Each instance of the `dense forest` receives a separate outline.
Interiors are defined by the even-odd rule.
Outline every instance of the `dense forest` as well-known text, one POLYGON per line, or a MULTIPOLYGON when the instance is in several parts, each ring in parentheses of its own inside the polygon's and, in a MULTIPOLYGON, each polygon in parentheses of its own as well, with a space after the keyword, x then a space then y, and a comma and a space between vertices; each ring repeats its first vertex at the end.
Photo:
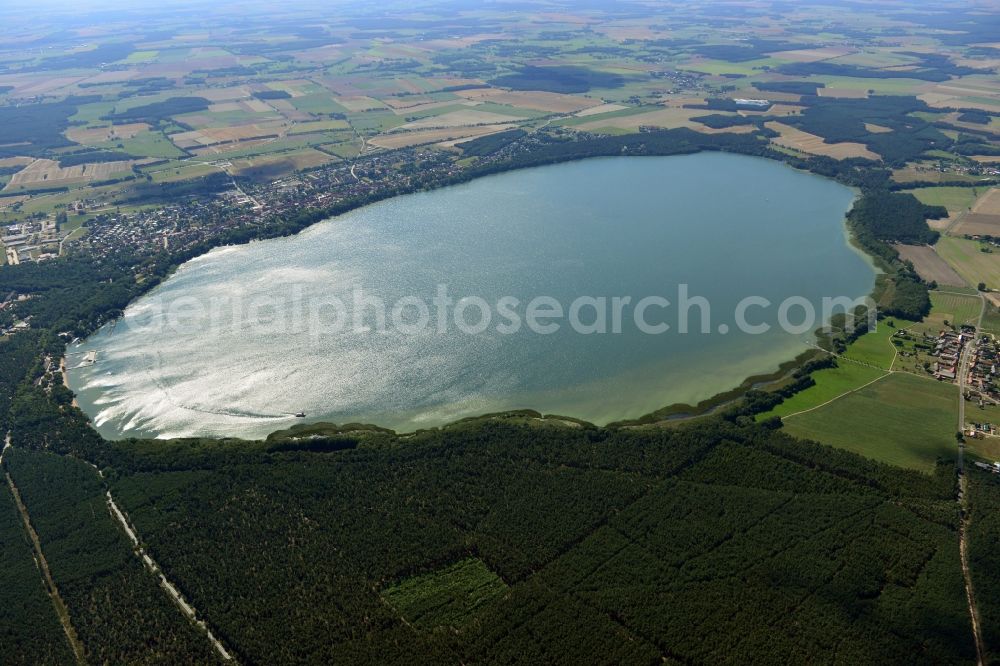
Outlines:
MULTIPOLYGON (((758 660, 842 663, 963 663, 975 660, 958 559, 954 464, 944 459, 933 476, 907 471, 783 435, 779 422, 754 423, 753 416, 812 382, 808 365, 778 395, 753 391, 722 414, 675 427, 601 428, 527 412, 476 419, 404 437, 369 427, 297 429, 262 441, 103 442, 51 370, 68 338, 92 331, 183 261, 210 248, 208 243, 184 255, 130 256, 126 251, 101 263, 73 256, 48 263, 0 267, 0 291, 33 294, 19 309, 36 330, 0 342, 0 410, 15 444, 3 461, 23 497, 76 630, 94 663, 208 663, 216 658, 204 636, 172 605, 109 514, 103 493, 110 490, 136 526, 146 548, 242 663, 409 663, 530 662, 693 663, 758 660)), ((720 150, 780 159, 861 189, 850 222, 856 238, 886 269, 882 311, 917 317, 929 307, 926 286, 901 261, 889 241, 929 242, 926 219, 940 212, 891 190, 887 172, 868 161, 794 157, 774 152, 758 135, 707 135, 684 129, 570 140, 511 133, 466 142, 482 155, 502 153, 505 159, 415 187, 436 187, 500 171, 602 155, 668 155, 720 150)), ((1000 607, 989 573, 1000 525, 973 517, 973 561, 984 581, 976 587, 985 618, 1000 607)), ((329 210, 305 210, 268 227, 232 230, 220 243, 296 233, 312 223, 370 200, 346 201, 329 210)), ((0 496, 0 534, 12 572, 24 572, 32 551, 0 496)), ((9 587, 32 618, 47 601, 36 570, 33 578, 9 587)), ((36 645, 60 630, 53 615, 35 626, 11 631, 10 645, 36 645)), ((204 184, 187 193, 142 191, 142 195, 196 196, 204 184)), ((49 645, 55 661, 65 655, 65 640, 49 645)), ((991 651, 1000 654, 1000 637, 987 633, 991 651)))
POLYGON ((939 206, 928 206, 920 202, 911 194, 888 192, 883 191, 872 193, 858 200, 848 217, 851 224, 858 229, 870 234, 878 240, 911 244, 934 244, 940 235, 926 224, 926 220, 947 217, 947 210, 939 206))
POLYGON ((32 547, 26 535, 12 495, 6 484, 0 487, 0 588, 3 592, 0 610, 0 653, 5 664, 70 664, 74 658, 34 562, 32 547))
MULTIPOLYGON (((101 464, 115 498, 124 506, 155 558, 245 663, 454 663, 511 661, 651 663, 740 661, 748 653, 765 660, 884 663, 907 653, 914 663, 963 663, 974 659, 958 561, 953 465, 944 460, 935 476, 905 471, 817 445, 793 440, 737 410, 683 429, 612 430, 567 426, 526 413, 475 420, 403 439, 382 431, 331 431, 330 439, 350 442, 341 451, 285 451, 268 443, 180 441, 109 444, 101 464), (416 588, 423 597, 443 603, 475 594, 474 581, 448 578, 448 571, 473 557, 480 573, 504 588, 440 621, 424 610, 420 629, 406 626, 407 614, 416 612, 395 590, 416 588)), ((58 488, 59 473, 73 477, 61 493, 83 484, 86 465, 44 455, 46 488, 58 488)), ((28 454, 14 458, 17 483, 33 486, 28 454)))
POLYGON ((983 636, 988 651, 984 658, 984 663, 997 663, 1000 659, 1000 597, 995 591, 1000 588, 1000 477, 973 467, 968 471, 970 516, 968 532, 969 544, 969 562, 983 636))
POLYGON ((88 96, 84 97, 70 97, 58 102, 54 102, 0 107, 0 158, 18 155, 40 155, 52 149, 75 145, 62 134, 69 126, 69 119, 77 112, 78 106, 99 100, 100 96, 88 96))
POLYGON ((507 87, 516 90, 539 90, 567 94, 588 92, 593 88, 617 88, 624 85, 625 79, 617 74, 598 71, 584 67, 562 65, 558 66, 523 66, 518 71, 501 76, 491 81, 492 85, 507 87))
POLYGON ((946 148, 953 142, 930 123, 911 115, 915 112, 925 112, 933 110, 925 102, 914 97, 898 96, 873 96, 863 100, 819 97, 802 98, 808 105, 799 115, 787 117, 786 122, 803 130, 823 137, 828 143, 845 142, 860 142, 882 157, 887 164, 899 167, 928 150, 946 148), (893 132, 872 132, 865 123, 888 127, 893 132))
POLYGON ((106 506, 103 486, 95 469, 78 460, 48 453, 11 449, 3 460, 30 512, 32 524, 38 534, 55 583, 68 608, 72 624, 85 648, 87 660, 96 663, 166 664, 210 664, 216 659, 209 644, 171 603, 154 578, 134 555, 125 534, 114 522, 106 506))

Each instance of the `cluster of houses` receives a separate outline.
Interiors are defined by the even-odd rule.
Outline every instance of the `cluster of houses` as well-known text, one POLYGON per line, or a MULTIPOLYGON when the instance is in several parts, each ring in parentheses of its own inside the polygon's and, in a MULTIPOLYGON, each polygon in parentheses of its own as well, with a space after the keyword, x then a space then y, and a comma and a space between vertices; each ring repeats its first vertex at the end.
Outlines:
POLYGON ((269 183, 244 184, 215 195, 188 197, 158 208, 100 213, 87 224, 87 234, 73 246, 99 258, 117 255, 124 250, 137 255, 149 255, 164 251, 181 252, 232 229, 260 226, 294 215, 308 208, 323 208, 347 199, 378 196, 381 191, 403 191, 417 178, 428 180, 454 175, 461 170, 449 154, 425 148, 409 148, 387 153, 367 155, 352 163, 338 162, 269 183), (399 161, 420 166, 413 169, 399 168, 399 161))
POLYGON ((992 336, 984 335, 973 343, 972 353, 966 385, 969 389, 979 393, 981 402, 984 398, 995 402, 1000 402, 1000 395, 997 391, 995 383, 997 376, 1000 359, 995 341, 992 336))
POLYGON ((940 380, 953 381, 957 379, 962 352, 965 346, 974 336, 974 332, 964 327, 959 333, 952 330, 945 330, 940 332, 931 355, 937 358, 935 362, 933 371, 934 377, 940 380))
POLYGON ((30 299, 30 295, 22 294, 15 292, 9 292, 0 303, 0 336, 4 336, 16 333, 30 329, 30 316, 25 319, 21 319, 9 312, 14 304, 30 299))
POLYGON ((6 256, 6 263, 13 265, 29 261, 42 261, 56 257, 59 253, 59 244, 61 239, 55 219, 31 220, 5 226, 0 237, 6 256))
MULTIPOLYGON (((969 401, 976 401, 981 409, 986 407, 1000 404, 1000 396, 995 383, 997 378, 1000 355, 996 342, 992 336, 983 335, 977 339, 970 339, 970 357, 965 384, 966 388, 964 398, 969 401)), ((988 435, 998 435, 997 426, 989 422, 973 422, 967 426, 967 435, 978 439, 988 435)))

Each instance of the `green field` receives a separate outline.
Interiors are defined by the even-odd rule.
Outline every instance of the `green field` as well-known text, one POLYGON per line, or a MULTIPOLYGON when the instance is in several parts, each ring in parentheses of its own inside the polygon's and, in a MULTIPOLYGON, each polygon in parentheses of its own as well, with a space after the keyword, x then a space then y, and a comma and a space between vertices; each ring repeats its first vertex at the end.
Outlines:
POLYGON ((158 131, 143 131, 130 138, 119 139, 102 143, 96 146, 109 150, 121 150, 135 156, 158 158, 169 158, 182 157, 186 154, 174 145, 168 138, 158 131))
POLYGON ((982 329, 995 334, 1000 334, 1000 309, 991 304, 987 303, 982 322, 982 329))
POLYGON ((984 192, 985 188, 942 186, 944 187, 932 187, 906 190, 923 203, 928 205, 943 206, 953 212, 968 210, 972 205, 978 196, 984 192))
POLYGON ((1000 252, 985 252, 981 251, 982 244, 976 241, 950 236, 942 236, 935 246, 937 253, 973 286, 983 281, 990 289, 1000 289, 1000 252))
POLYGON ((931 292, 932 312, 940 315, 953 325, 973 324, 977 323, 982 305, 979 297, 962 295, 955 293, 935 291, 931 292))
POLYGON ((395 586, 383 590, 382 598, 412 624, 429 629, 437 627, 460 627, 477 608, 502 596, 508 589, 506 584, 478 558, 468 558, 439 571, 410 578, 395 586))
POLYGON ((155 50, 150 50, 146 51, 136 51, 129 55, 123 62, 130 64, 147 62, 153 60, 158 56, 159 52, 155 50))
POLYGON ((329 93, 319 91, 290 99, 291 104, 297 109, 304 112, 318 115, 323 114, 346 113, 347 109, 335 102, 331 97, 329 93))
POLYGON ((957 423, 957 389, 952 385, 916 377, 905 373, 895 373, 882 380, 815 410, 785 419, 785 431, 794 436, 814 440, 894 465, 928 472, 932 470, 938 457, 951 455, 955 449, 954 435, 957 423))
POLYGON ((982 439, 966 438, 966 453, 974 457, 989 462, 993 462, 1000 461, 1000 437, 985 437, 982 439))
POLYGON ((788 398, 773 410, 761 416, 762 419, 774 416, 783 417, 814 408, 873 381, 887 374, 879 370, 847 361, 841 361, 838 367, 816 371, 812 375, 815 385, 788 398))
POLYGON ((844 354, 846 358, 887 370, 891 369, 895 355, 895 349, 891 341, 892 336, 900 329, 909 327, 916 322, 899 319, 891 319, 893 326, 889 326, 887 321, 879 322, 876 330, 867 333, 852 343, 844 354))

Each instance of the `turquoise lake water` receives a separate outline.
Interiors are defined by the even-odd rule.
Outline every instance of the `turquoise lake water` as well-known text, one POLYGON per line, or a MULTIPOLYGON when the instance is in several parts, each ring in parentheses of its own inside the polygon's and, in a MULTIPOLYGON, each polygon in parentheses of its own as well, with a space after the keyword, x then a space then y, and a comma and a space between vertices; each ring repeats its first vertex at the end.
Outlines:
MULTIPOLYGON (((602 422, 635 417, 675 402, 695 402, 738 385, 746 376, 771 371, 805 349, 813 334, 784 332, 777 327, 777 304, 790 297, 804 297, 819 310, 822 297, 861 297, 872 289, 875 271, 848 243, 843 220, 855 193, 841 184, 764 159, 709 153, 689 156, 601 158, 500 174, 458 186, 391 199, 316 225, 294 237, 220 248, 183 265, 168 281, 129 307, 124 318, 70 349, 69 367, 79 366, 87 350, 98 350, 95 365, 70 369, 70 385, 104 436, 258 436, 305 421, 371 422, 404 431, 439 425, 464 416, 513 408, 530 408, 602 422), (502 297, 516 298, 519 306, 506 309, 524 322, 528 302, 544 295, 568 310, 577 297, 606 298, 608 333, 577 333, 564 315, 555 333, 497 331, 512 320, 495 307, 502 297), (482 333, 462 332, 452 321, 439 332, 434 298, 441 284, 452 298, 478 297, 491 309, 491 322, 482 333), (385 331, 355 331, 357 288, 391 306, 405 296, 395 327, 389 310, 385 331), (711 303, 710 331, 702 333, 699 308, 691 309, 691 330, 680 334, 676 304, 680 285, 711 303), (739 332, 733 313, 742 298, 765 297, 773 306, 747 309, 748 321, 773 325, 765 335, 739 332), (665 297, 672 306, 651 305, 644 313, 647 324, 669 323, 667 333, 648 334, 635 326, 634 305, 647 296, 665 297), (622 306, 621 333, 612 332, 612 298, 631 297, 631 306, 622 306), (429 322, 417 332, 420 314, 417 300, 427 305, 429 322)), ((599 300, 579 307, 581 324, 595 322, 599 300)), ((466 323, 480 323, 482 312, 475 306, 464 309, 466 323)), ((376 329, 375 306, 368 305, 363 322, 376 329)))

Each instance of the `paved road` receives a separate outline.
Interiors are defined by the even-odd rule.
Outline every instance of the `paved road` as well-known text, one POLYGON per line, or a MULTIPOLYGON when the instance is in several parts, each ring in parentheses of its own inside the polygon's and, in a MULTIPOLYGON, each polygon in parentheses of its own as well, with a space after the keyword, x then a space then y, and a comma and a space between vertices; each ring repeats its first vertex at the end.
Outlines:
MULTIPOLYGON (((974 344, 967 344, 963 350, 959 367, 959 394, 958 431, 964 431, 965 427, 965 397, 966 379, 968 371, 968 366, 972 353, 974 344)), ((978 293, 981 303, 981 309, 976 323, 973 343, 978 337, 986 307, 986 301, 982 293, 978 293)), ((959 442, 958 465, 960 475, 964 472, 964 442, 959 442)))

